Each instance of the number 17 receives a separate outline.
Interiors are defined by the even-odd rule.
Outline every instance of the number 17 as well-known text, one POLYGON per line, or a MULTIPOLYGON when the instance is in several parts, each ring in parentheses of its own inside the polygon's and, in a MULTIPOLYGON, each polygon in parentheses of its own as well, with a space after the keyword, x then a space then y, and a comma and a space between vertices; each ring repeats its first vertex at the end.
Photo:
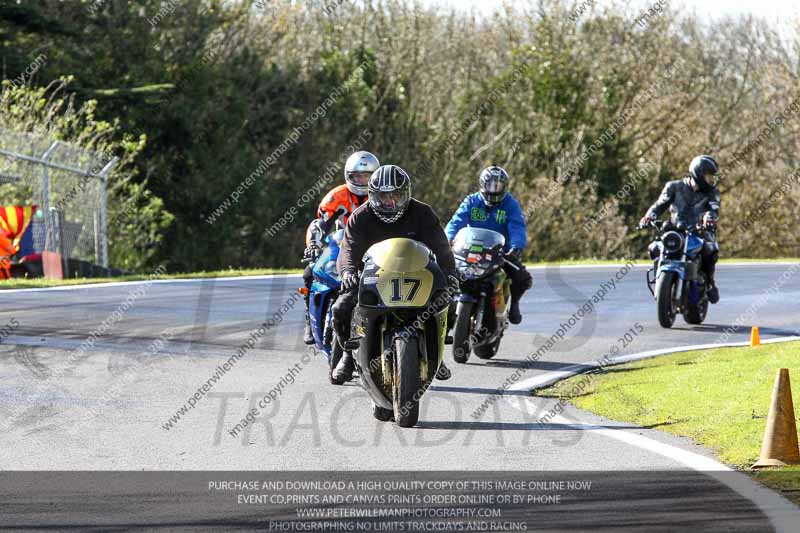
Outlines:
POLYGON ((421 283, 421 280, 416 278, 391 278, 392 288, 392 294, 391 301, 396 302, 405 301, 409 302, 414 300, 421 283), (411 285, 405 297, 405 299, 401 293, 401 283, 404 285, 411 285))

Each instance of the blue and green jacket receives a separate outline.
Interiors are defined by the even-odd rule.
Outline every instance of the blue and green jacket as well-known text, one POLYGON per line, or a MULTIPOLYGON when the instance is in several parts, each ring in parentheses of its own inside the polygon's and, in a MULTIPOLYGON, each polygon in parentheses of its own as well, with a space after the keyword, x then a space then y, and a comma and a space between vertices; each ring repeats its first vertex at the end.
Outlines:
POLYGON ((467 226, 494 230, 504 235, 506 242, 505 249, 516 248, 523 251, 527 243, 525 218, 519 203, 509 192, 500 204, 489 209, 478 192, 466 196, 446 226, 445 230, 448 240, 452 241, 460 229, 467 226))

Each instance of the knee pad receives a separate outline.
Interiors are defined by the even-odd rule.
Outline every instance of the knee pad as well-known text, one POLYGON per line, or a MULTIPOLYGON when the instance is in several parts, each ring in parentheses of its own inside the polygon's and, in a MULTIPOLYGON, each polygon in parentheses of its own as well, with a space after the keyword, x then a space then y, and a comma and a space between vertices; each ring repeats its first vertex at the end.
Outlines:
POLYGON ((355 300, 351 294, 344 294, 339 296, 333 305, 332 310, 334 320, 347 321, 350 317, 355 306, 355 300))
POLYGON ((519 270, 513 271, 511 277, 512 283, 516 284, 520 287, 525 289, 529 288, 532 284, 532 277, 531 275, 524 266, 521 266, 519 270))
POLYGON ((718 244, 714 242, 710 242, 705 244, 703 248, 703 253, 704 259, 713 263, 717 262, 719 254, 719 248, 718 244))
POLYGON ((521 286, 522 286, 524 290, 529 290, 533 285, 533 279, 531 274, 526 270, 522 270, 521 282, 521 286))

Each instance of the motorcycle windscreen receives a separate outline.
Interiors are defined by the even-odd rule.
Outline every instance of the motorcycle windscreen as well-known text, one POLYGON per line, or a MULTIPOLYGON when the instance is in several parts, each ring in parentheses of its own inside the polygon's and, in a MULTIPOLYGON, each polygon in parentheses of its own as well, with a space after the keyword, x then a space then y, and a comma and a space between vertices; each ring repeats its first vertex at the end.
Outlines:
POLYGON ((466 227, 459 230, 454 239, 453 248, 454 254, 465 257, 470 253, 479 253, 486 249, 492 249, 498 247, 502 249, 505 245, 505 237, 498 232, 488 229, 472 227, 466 227))
POLYGON ((434 275, 428 268, 431 258, 431 251, 421 243, 410 239, 396 238, 383 241, 372 246, 366 254, 377 268, 371 275, 367 276, 366 271, 362 283, 375 285, 383 305, 387 307, 424 307, 430 299, 433 288, 434 275))

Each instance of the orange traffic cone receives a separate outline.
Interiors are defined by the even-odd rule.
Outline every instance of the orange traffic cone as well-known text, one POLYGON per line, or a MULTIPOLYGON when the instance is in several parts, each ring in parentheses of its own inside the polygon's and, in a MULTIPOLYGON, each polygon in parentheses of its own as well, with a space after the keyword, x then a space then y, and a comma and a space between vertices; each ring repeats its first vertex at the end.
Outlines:
POLYGON ((771 404, 761 449, 760 458, 751 468, 757 468, 777 466, 783 466, 791 464, 800 464, 800 450, 798 446, 798 442, 788 369, 779 369, 773 389, 771 404))
POLYGON ((759 330, 758 326, 754 326, 751 328, 750 345, 752 347, 760 346, 760 339, 759 330))

